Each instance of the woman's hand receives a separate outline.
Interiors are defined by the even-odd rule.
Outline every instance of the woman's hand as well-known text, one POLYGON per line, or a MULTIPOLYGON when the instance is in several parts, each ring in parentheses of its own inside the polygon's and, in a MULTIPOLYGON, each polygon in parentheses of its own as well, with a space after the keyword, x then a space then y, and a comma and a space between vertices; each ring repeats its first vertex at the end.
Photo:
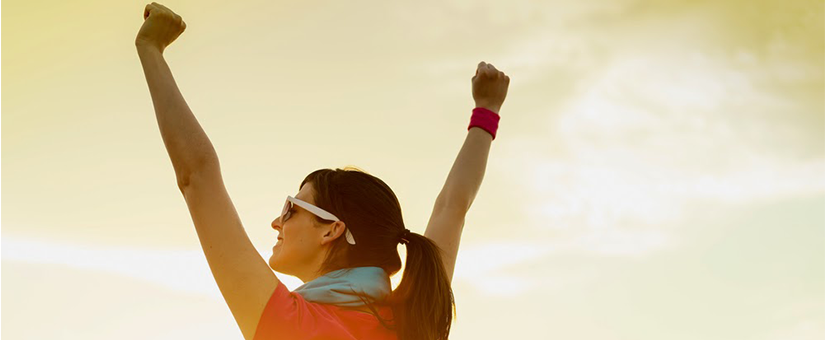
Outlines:
POLYGON ((145 20, 137 35, 135 42, 136 46, 147 46, 156 48, 161 52, 176 39, 185 30, 186 26, 181 17, 163 5, 154 2, 146 5, 143 16, 145 20))
POLYGON ((478 66, 476 74, 472 79, 472 93, 477 107, 482 107, 498 113, 502 104, 506 97, 510 80, 508 76, 495 68, 492 64, 488 64, 482 61, 478 66))

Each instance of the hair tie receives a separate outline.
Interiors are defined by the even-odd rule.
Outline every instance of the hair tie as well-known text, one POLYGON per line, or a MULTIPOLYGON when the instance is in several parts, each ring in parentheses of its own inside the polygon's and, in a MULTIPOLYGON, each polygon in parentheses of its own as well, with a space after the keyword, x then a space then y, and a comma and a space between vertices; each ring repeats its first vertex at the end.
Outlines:
POLYGON ((400 236, 400 240, 399 242, 403 244, 407 244, 409 243, 409 239, 407 239, 408 235, 411 233, 409 229, 405 229, 401 232, 400 236))

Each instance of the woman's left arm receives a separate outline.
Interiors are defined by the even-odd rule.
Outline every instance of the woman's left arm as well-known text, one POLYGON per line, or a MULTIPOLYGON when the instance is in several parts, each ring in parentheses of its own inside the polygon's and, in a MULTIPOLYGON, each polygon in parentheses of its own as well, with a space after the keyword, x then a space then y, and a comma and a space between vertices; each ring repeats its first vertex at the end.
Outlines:
MULTIPOLYGON (((448 175, 442 190, 438 196, 424 235, 432 240, 443 250, 442 257, 448 280, 452 280, 459 245, 465 222, 465 218, 480 188, 484 175, 493 137, 491 133, 478 126, 472 126, 468 131, 465 141, 448 175)), ((476 75, 472 79, 473 96, 477 106, 498 113, 505 98, 509 84, 509 77, 491 65, 482 61, 478 66, 476 75)))

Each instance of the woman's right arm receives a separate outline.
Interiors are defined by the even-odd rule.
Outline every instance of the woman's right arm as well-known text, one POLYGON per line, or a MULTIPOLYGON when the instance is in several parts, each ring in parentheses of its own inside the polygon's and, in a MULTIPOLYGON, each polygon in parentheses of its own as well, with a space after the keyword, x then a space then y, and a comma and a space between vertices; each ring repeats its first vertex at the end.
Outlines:
MULTIPOLYGON (((424 235, 434 241, 443 251, 442 256, 447 275, 451 283, 461 235, 464 225, 465 217, 477 194, 482 182, 493 137, 491 134, 481 128, 473 126, 469 130, 464 143, 451 169, 444 186, 438 196, 424 235)), ((478 66, 476 75, 472 78, 473 94, 476 106, 486 108, 498 114, 506 95, 509 84, 509 77, 496 69, 492 65, 481 62, 478 66)))
POLYGON ((187 184, 192 174, 206 167, 213 166, 217 161, 217 154, 212 144, 183 97, 176 83, 169 66, 160 50, 152 46, 136 44, 139 58, 141 62, 152 100, 160 133, 174 169, 178 185, 181 189, 187 184))
POLYGON ((211 142, 189 107, 179 89, 164 55, 164 50, 184 32, 186 25, 181 16, 161 4, 147 4, 143 12, 144 21, 135 40, 135 45, 146 79, 162 139, 176 174, 178 186, 182 189, 193 175, 204 168, 214 166, 217 161, 217 154, 211 142))
POLYGON ((144 22, 135 41, 136 48, 144 71, 161 135, 177 177, 177 183, 186 203, 207 261, 216 283, 245 339, 253 339, 263 311, 280 282, 250 241, 224 183, 217 154, 211 142, 185 101, 176 83, 170 68, 163 56, 164 49, 182 33, 186 26, 181 17, 162 4, 150 3, 143 10, 144 22))

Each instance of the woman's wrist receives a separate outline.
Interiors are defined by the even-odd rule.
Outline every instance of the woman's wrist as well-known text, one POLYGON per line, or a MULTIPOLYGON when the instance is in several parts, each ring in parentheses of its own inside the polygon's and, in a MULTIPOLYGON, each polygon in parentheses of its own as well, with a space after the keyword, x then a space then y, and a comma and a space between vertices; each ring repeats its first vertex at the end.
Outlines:
POLYGON ((498 114, 500 109, 500 105, 496 105, 482 104, 476 103, 475 107, 478 108, 484 108, 494 112, 497 114, 498 114))
POLYGON ((468 128, 469 131, 472 127, 477 127, 484 130, 491 135, 493 140, 495 139, 498 128, 498 124, 500 120, 500 117, 497 112, 485 107, 477 107, 472 110, 473 111, 468 128))
POLYGON ((136 42, 135 45, 139 54, 146 53, 154 53, 161 54, 161 56, 163 52, 157 45, 146 42, 136 42))

